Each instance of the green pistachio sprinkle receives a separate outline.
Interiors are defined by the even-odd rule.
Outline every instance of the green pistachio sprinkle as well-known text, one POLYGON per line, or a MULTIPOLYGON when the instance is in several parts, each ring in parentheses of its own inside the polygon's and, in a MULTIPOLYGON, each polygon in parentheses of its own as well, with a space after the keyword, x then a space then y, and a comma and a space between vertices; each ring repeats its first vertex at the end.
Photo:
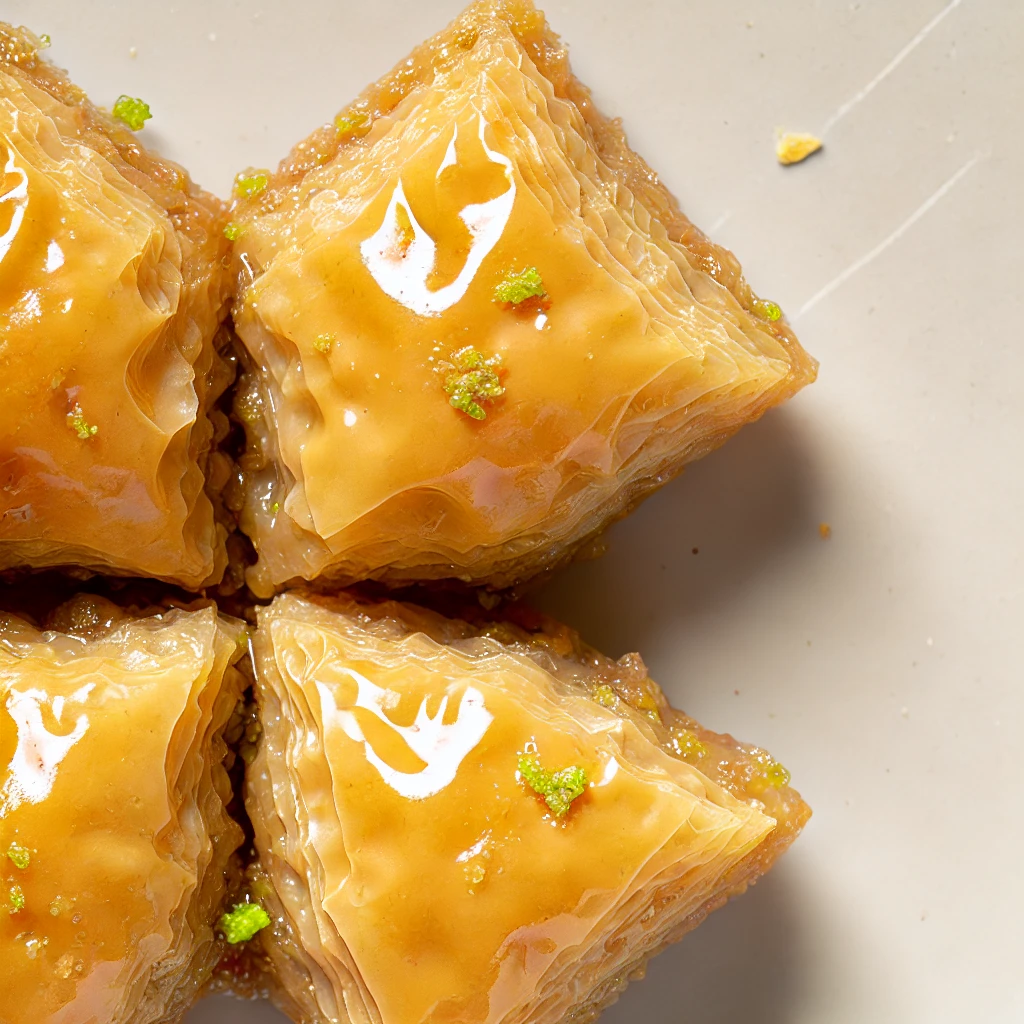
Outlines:
POLYGON ((770 759, 764 770, 765 777, 770 785, 775 788, 783 788, 789 784, 791 777, 789 771, 781 764, 773 759, 770 759))
POLYGON ((332 348, 334 339, 331 334, 323 333, 317 335, 314 339, 313 346, 316 351, 324 355, 329 355, 332 348))
POLYGON ((570 766, 555 772, 550 772, 544 769, 537 758, 531 755, 521 755, 518 762, 519 775, 526 784, 543 798, 548 807, 556 817, 565 817, 573 802, 586 790, 588 780, 586 772, 579 766, 570 766))
POLYGON ((24 870, 28 868, 31 860, 31 855, 29 850, 16 842, 12 842, 9 847, 7 852, 7 856, 17 869, 24 870))
POLYGON ((599 684, 592 693, 598 703, 607 708, 615 708, 619 703, 619 698, 613 687, 607 684, 599 684))
POLYGON ((24 893, 20 885, 14 884, 9 887, 8 893, 9 907, 9 913, 15 914, 21 911, 25 908, 26 902, 24 893))
POLYGON ((708 750, 696 733, 688 729, 672 729, 672 746, 676 753, 684 759, 698 760, 707 756, 708 750))
POLYGON ((67 414, 66 421, 70 429, 72 429, 80 440, 87 440, 95 436, 98 432, 99 427, 95 424, 91 425, 86 421, 84 413, 80 404, 76 403, 72 411, 67 414))
POLYGON ((232 910, 222 915, 219 922, 220 929, 228 943, 234 945, 249 941, 260 931, 271 924, 271 918, 264 908, 258 903, 243 903, 234 905, 232 910))
POLYGON ((140 131, 144 126, 145 122, 152 117, 149 105, 140 99, 131 97, 127 95, 121 95, 114 104, 113 111, 114 117, 121 121, 134 131, 140 131))
POLYGON ((49 34, 44 33, 39 37, 41 46, 40 45, 40 49, 46 49, 50 47, 51 43, 51 38, 49 34))
POLYGON ((762 318, 772 322, 778 321, 782 315, 782 310, 777 304, 769 300, 755 299, 752 305, 755 313, 762 318))
POLYGON ((476 420, 486 419, 486 412, 481 404, 503 395, 506 391, 500 382, 501 355, 496 355, 487 359, 477 350, 470 346, 456 352, 451 356, 455 369, 446 377, 445 388, 451 406, 476 420))
POLYGON ((536 267, 529 267, 519 272, 509 271, 504 278, 498 285, 495 291, 495 299, 500 302, 517 305, 532 297, 544 297, 546 293, 541 276, 536 267))
POLYGON ((252 197, 261 193, 266 189, 269 180, 267 172, 261 171, 254 171, 248 174, 244 173, 237 175, 234 184, 234 188, 237 195, 248 198, 252 197))
POLYGON ((344 114, 339 114, 335 120, 335 126, 341 139, 361 133, 369 127, 370 121, 369 115, 362 111, 355 111, 344 114))
POLYGON ((270 511, 275 515, 279 513, 281 507, 279 501, 274 501, 270 507, 270 511))
POLYGON ((242 233, 242 227, 238 224, 234 222, 229 222, 223 230, 223 234, 229 241, 233 242, 237 240, 242 233))

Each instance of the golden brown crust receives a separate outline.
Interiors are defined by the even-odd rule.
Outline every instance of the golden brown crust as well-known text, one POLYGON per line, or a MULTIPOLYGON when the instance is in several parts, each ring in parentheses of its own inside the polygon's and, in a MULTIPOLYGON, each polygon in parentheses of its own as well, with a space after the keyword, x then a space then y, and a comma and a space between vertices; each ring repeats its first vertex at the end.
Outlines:
MULTIPOLYGON (((183 274, 189 281, 212 273, 219 262, 227 258, 231 246, 223 236, 225 205, 223 201, 196 185, 183 168, 140 145, 135 133, 91 102, 83 90, 70 80, 67 73, 41 56, 42 42, 27 29, 0 22, 0 68, 47 93, 67 108, 68 119, 61 125, 61 130, 73 130, 81 143, 109 160, 127 180, 140 189, 168 213, 175 227, 196 246, 191 262, 183 266, 183 274)), ((226 301, 229 292, 226 286, 222 297, 226 301)))
POLYGON ((540 661, 550 673, 586 688, 591 696, 624 715, 641 717, 644 728, 665 751, 690 764, 742 802, 756 801, 778 824, 771 836, 736 868, 733 892, 741 892, 785 851, 811 817, 811 809, 786 779, 766 780, 765 768, 777 764, 763 749, 711 730, 671 705, 657 682, 652 679, 642 658, 633 652, 615 660, 589 645, 576 630, 522 603, 509 603, 494 612, 455 595, 434 594, 434 603, 439 610, 393 600, 378 600, 349 592, 331 596, 308 590, 302 596, 313 603, 360 618, 363 623, 383 621, 407 631, 420 631, 441 644, 487 636, 540 661), (686 750, 686 733, 692 733, 706 752, 686 750))
MULTIPOLYGON (((477 0, 444 29, 423 43, 340 112, 340 117, 366 118, 366 127, 378 118, 389 114, 415 89, 454 64, 476 40, 478 24, 495 18, 506 22, 559 98, 569 100, 579 108, 590 130, 597 153, 622 183, 666 229, 670 239, 682 245, 693 259, 693 265, 727 288, 757 323, 785 344, 794 362, 793 370, 814 379, 816 364, 803 350, 785 319, 767 321, 756 312, 758 299, 743 276, 741 264, 730 250, 714 242, 684 215, 678 202, 651 167, 630 148, 620 120, 606 117, 596 106, 591 91, 572 72, 567 47, 530 0, 477 0)), ((343 148, 359 145, 362 132, 339 132, 333 123, 317 128, 282 160, 265 193, 240 205, 241 215, 257 210, 264 212, 276 208, 290 189, 312 170, 332 161, 343 148)))
MULTIPOLYGON (((152 488, 152 502, 158 513, 139 516, 150 533, 138 543, 141 550, 161 523, 167 554, 158 558, 126 550, 108 551, 101 538, 83 529, 79 545, 71 544, 58 530, 45 528, 47 514, 57 518, 74 512, 39 503, 40 527, 8 528, 3 567, 22 568, 80 564, 99 571, 143 573, 195 588, 220 580, 225 564, 223 515, 214 516, 203 494, 211 449, 227 430, 226 420, 214 424, 207 416, 233 377, 233 369, 220 358, 228 336, 217 332, 227 313, 231 289, 230 244, 223 234, 227 205, 192 182, 183 168, 148 150, 127 127, 93 104, 65 73, 41 56, 42 42, 29 31, 0 23, 0 72, 16 91, 43 105, 62 142, 96 154, 118 175, 124 188, 139 191, 169 219, 175 235, 172 262, 182 284, 159 335, 139 347, 123 374, 132 381, 131 399, 145 420, 156 422, 164 415, 153 408, 176 397, 180 408, 196 410, 176 419, 157 467, 147 461, 142 471, 163 474, 162 489, 152 488), (157 381, 152 392, 136 381, 157 381), (177 391, 165 382, 172 372, 177 391)), ((123 451, 111 459, 115 473, 124 470, 123 451)), ((123 368, 111 365, 105 368, 115 377, 123 368)), ((63 468, 59 455, 52 453, 58 467, 63 468)), ((104 353, 97 353, 95 365, 100 365, 104 353)), ((21 479, 29 472, 16 467, 21 479)))
MULTIPOLYGON (((487 807, 505 776, 487 774, 491 757, 509 741, 504 731, 531 702, 532 689, 518 690, 517 678, 552 678, 553 691, 574 702, 574 722, 589 720, 588 698, 621 719, 621 727, 632 738, 623 749, 626 764, 645 750, 668 763, 665 753, 686 764, 706 795, 760 822, 757 839, 730 861, 722 849, 714 883, 701 888, 680 847, 602 919, 600 938, 590 950, 559 953, 544 976, 534 978, 523 1020, 591 1021, 644 971, 647 961, 765 873, 788 847, 811 815, 808 807, 788 784, 788 775, 763 751, 707 730, 670 707, 636 654, 614 661, 590 647, 574 631, 521 605, 496 614, 454 600, 446 610, 458 619, 414 604, 345 594, 330 595, 282 595, 262 615, 256 635, 257 687, 267 731, 246 786, 260 860, 251 880, 276 921, 246 958, 233 965, 234 983, 248 993, 266 989, 295 1021, 386 1018, 395 973, 376 962, 388 955, 389 929, 434 916, 429 911, 408 909, 420 896, 428 907, 436 895, 416 893, 397 863, 446 888, 443 903, 450 918, 467 915, 457 929, 469 935, 475 912, 449 877, 450 847, 458 850, 463 839, 395 855, 384 846, 374 853, 387 868, 377 885, 395 884, 396 898, 384 900, 376 887, 371 898, 390 908, 387 928, 369 928, 371 951, 361 945, 367 905, 360 903, 358 922, 347 922, 344 896, 330 905, 331 924, 319 919, 319 883, 338 893, 336 870, 364 878, 352 860, 334 860, 338 851, 291 829, 294 816, 325 805, 311 788, 345 776, 348 785, 333 792, 339 816, 385 793, 360 777, 362 754, 348 744, 334 745, 329 738, 341 719, 318 718, 317 701, 300 695, 313 679, 321 695, 351 671, 369 687, 407 686, 437 657, 448 666, 439 673, 448 683, 461 672, 482 688, 496 728, 467 779, 487 778, 457 791, 467 805, 438 803, 425 830, 404 805, 400 820, 410 835, 474 833, 481 825, 465 807, 487 807), (308 763, 290 760, 289 721, 319 732, 308 763), (306 785, 296 809, 283 794, 293 792, 306 785), (320 759, 336 757, 330 773, 320 774, 320 759), (273 773, 290 764, 289 784, 273 773), (312 906, 318 924, 311 928, 305 909, 312 906), (351 653, 341 656, 331 637, 351 653), (361 993, 350 1002, 340 991, 361 993), (502 703, 513 692, 519 700, 502 703)), ((505 840, 499 836, 474 887, 495 867, 513 877, 521 856, 536 856, 546 864, 565 855, 565 846, 541 850, 528 822, 506 808, 502 828, 512 828, 517 854, 506 858, 505 840)), ((586 845, 620 834, 614 818, 628 797, 619 794, 602 806, 593 790, 589 813, 605 816, 598 837, 587 837, 586 845)), ((547 726, 558 713, 550 708, 528 726, 536 744, 549 753, 559 741, 547 726)), ((452 968, 451 999, 473 1000, 481 975, 452 968)), ((408 987, 429 1001, 435 981, 412 952, 408 987)), ((639 836, 649 825, 651 813, 628 819, 639 836)), ((540 898, 528 882, 512 900, 540 898)), ((370 828, 364 838, 373 846, 388 830, 370 828)), ((471 932, 489 950, 494 942, 480 928, 471 932)), ((425 944, 445 947, 442 928, 425 944)), ((494 890, 469 889, 475 902, 494 890)), ((366 848, 356 845, 353 857, 366 856, 366 848)), ((388 711, 408 722, 408 711, 388 711)), ((345 841, 356 831, 350 818, 345 841)), ((454 953, 449 964, 467 963, 454 953)), ((484 910, 488 929, 495 920, 484 910)))

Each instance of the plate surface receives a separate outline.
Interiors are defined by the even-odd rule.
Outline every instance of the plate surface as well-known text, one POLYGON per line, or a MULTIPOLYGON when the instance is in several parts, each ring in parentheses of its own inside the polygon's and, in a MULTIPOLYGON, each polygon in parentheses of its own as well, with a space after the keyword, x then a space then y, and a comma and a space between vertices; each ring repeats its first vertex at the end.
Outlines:
MULTIPOLYGON (((557 576, 537 600, 612 654, 639 649, 673 700, 709 725, 765 745, 784 761, 817 814, 802 838, 771 877, 653 963, 647 983, 634 985, 603 1023, 931 1024, 1024 1021, 1021 951, 1024 692, 1018 647, 1024 628, 1022 529, 1024 197, 1024 12, 1014 0, 788 0, 718 4, 656 0, 551 0, 548 16, 572 46, 574 66, 606 110, 623 117, 633 145, 658 169, 695 221, 739 254, 754 287, 779 301, 823 367, 818 384, 696 466, 610 532, 608 555, 557 576), (776 128, 823 133, 826 150, 799 167, 779 168, 772 155, 776 128)), ((147 98, 156 113, 145 137, 222 195, 241 167, 268 165, 461 7, 457 0, 165 0, 160 4, 123 0, 4 0, 0 16, 52 34, 52 56, 102 104, 125 92, 147 98)), ((192 1012, 187 1024, 268 1024, 282 1020, 267 1006, 212 999, 192 1012)))

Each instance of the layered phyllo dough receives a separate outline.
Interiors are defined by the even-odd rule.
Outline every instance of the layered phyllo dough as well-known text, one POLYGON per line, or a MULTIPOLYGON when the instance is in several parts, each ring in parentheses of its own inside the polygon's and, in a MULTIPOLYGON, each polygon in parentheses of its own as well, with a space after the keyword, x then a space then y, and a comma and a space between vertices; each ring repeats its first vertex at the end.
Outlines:
POLYGON ((274 921, 252 943, 273 979, 279 1004, 298 1023, 412 1024, 587 1021, 597 1014, 656 953, 766 871, 797 835, 810 814, 782 767, 765 752, 711 732, 670 707, 636 655, 614 662, 582 644, 573 632, 534 615, 475 625, 408 605, 287 594, 261 609, 254 641, 256 693, 265 732, 246 776, 246 797, 259 859, 251 887, 274 921))
POLYGON ((142 126, 146 105, 122 96, 112 116, 98 109, 40 54, 41 41, 26 31, 0 24, 0 568, 79 566, 102 572, 152 576, 195 588, 218 578, 224 569, 224 532, 204 491, 204 472, 219 485, 227 481, 223 457, 208 465, 215 434, 226 432, 226 417, 210 420, 211 405, 231 379, 216 350, 230 285, 223 204, 194 185, 183 169, 148 152, 130 126, 142 126))
POLYGON ((237 706, 244 682, 233 664, 240 652, 241 623, 220 617, 213 606, 130 617, 101 599, 79 598, 59 610, 45 631, 6 613, 0 617, 0 1018, 6 1024, 153 1024, 178 1020, 215 968, 223 946, 214 929, 232 874, 232 856, 242 841, 242 830, 225 811, 231 796, 224 731, 237 706))
POLYGON ((293 151, 276 173, 249 171, 238 177, 233 222, 238 283, 234 314, 249 360, 235 409, 248 430, 249 449, 242 462, 242 523, 259 552, 249 583, 262 595, 293 579, 406 581, 449 578, 501 588, 556 565, 665 480, 814 378, 815 364, 800 347, 775 305, 752 294, 734 257, 695 229, 649 167, 629 149, 619 125, 596 112, 588 91, 570 73, 565 49, 527 0, 485 0, 474 5, 293 151))

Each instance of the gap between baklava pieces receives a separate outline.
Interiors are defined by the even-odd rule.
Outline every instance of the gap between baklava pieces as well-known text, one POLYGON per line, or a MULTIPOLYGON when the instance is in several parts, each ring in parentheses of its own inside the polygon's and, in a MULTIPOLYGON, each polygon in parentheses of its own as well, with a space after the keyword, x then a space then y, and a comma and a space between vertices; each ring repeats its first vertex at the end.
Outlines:
POLYGON ((249 168, 236 178, 229 226, 235 278, 234 325, 246 352, 233 409, 247 436, 235 505, 258 560, 245 571, 249 584, 262 598, 303 579, 338 587, 369 579, 394 587, 445 579, 501 591, 560 565, 677 472, 814 379, 817 365, 800 347, 776 304, 753 295, 734 257, 695 229, 647 164, 628 147, 620 126, 597 111, 588 90, 572 76, 565 47, 527 0, 482 0, 421 46, 293 150, 276 171, 249 168))
POLYGON ((811 815, 782 765, 763 750, 711 731, 670 706, 636 654, 614 661, 585 644, 574 631, 521 606, 492 621, 471 605, 460 620, 405 602, 290 592, 261 607, 251 645, 260 730, 245 768, 245 798, 257 856, 226 929, 240 939, 222 983, 268 994, 298 1024, 330 1021, 589 1020, 642 971, 648 959, 765 873, 793 841, 811 815))
POLYGON ((227 946, 220 918, 230 908, 228 895, 242 889, 244 829, 232 818, 234 754, 224 735, 245 720, 247 678, 236 667, 246 648, 245 624, 219 613, 212 601, 173 602, 136 607, 81 593, 59 606, 39 610, 39 620, 0 612, 0 819, 3 825, 0 855, 0 1016, 6 1024, 82 1023, 101 1020, 107 1024, 144 1024, 179 1020, 210 982, 227 946))
POLYGON ((3 205, 9 217, 0 246, 0 289, 10 302, 0 321, 5 370, 0 392, 0 570, 59 567, 158 578, 196 591, 221 579, 226 563, 225 537, 231 525, 216 513, 203 484, 220 472, 212 453, 223 437, 227 421, 214 407, 233 379, 233 368, 220 358, 229 335, 219 329, 228 311, 231 284, 225 203, 194 185, 185 171, 143 145, 150 111, 142 100, 124 95, 103 111, 43 55, 44 39, 0 22, 0 162, 5 168, 3 205))

